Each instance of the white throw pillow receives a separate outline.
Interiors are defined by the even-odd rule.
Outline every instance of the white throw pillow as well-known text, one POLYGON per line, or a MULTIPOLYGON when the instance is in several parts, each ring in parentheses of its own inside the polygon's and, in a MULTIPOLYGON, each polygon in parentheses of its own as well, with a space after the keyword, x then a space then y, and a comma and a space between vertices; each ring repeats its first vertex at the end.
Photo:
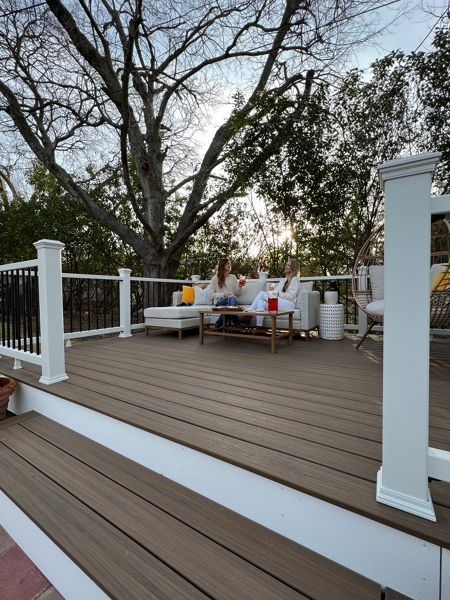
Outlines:
POLYGON ((207 288, 202 288, 198 286, 194 286, 194 293, 195 297, 194 301, 194 305, 211 305, 211 301, 208 299, 207 292, 207 288))
POLYGON ((241 291, 241 294, 237 297, 239 304, 244 305, 250 305, 256 297, 257 293, 265 288, 265 279, 250 279, 252 280, 247 280, 241 291))
POLYGON ((370 281, 372 292, 372 301, 375 301, 384 299, 384 265, 369 265, 369 273, 370 281))

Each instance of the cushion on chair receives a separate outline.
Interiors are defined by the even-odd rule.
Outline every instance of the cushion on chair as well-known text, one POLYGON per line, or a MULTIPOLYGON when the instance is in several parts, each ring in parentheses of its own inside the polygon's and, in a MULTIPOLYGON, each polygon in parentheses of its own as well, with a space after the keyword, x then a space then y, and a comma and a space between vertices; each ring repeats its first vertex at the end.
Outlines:
POLYGON ((371 286, 372 294, 372 300, 376 301, 384 299, 384 265, 369 265, 369 274, 371 286))
POLYGON ((199 316, 198 310, 201 308, 210 308, 210 306, 171 306, 167 307, 152 307, 144 309, 144 317, 147 318, 179 319, 197 317, 199 316))
POLYGON ((366 311, 370 314, 379 315, 383 316, 384 314, 384 299, 380 299, 372 302, 368 304, 365 308, 366 311))
POLYGON ((450 274, 449 265, 445 263, 431 265, 430 273, 430 278, 431 292, 436 291, 443 291, 450 286, 450 274))
POLYGON ((240 305, 250 305, 256 297, 257 293, 265 288, 265 279, 257 279, 253 280, 247 280, 246 285, 242 289, 241 294, 237 297, 240 305))

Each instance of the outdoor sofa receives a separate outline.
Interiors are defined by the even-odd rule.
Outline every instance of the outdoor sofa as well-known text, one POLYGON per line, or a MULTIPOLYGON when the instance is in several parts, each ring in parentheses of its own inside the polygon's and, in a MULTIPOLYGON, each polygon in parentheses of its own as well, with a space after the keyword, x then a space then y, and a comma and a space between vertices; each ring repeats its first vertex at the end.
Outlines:
MULTIPOLYGON (((145 327, 146 335, 152 330, 176 330, 180 340, 184 331, 199 327, 199 309, 206 309, 212 307, 207 302, 206 291, 196 287, 196 294, 195 303, 191 306, 178 306, 181 302, 182 292, 173 292, 172 306, 164 307, 152 307, 144 309, 145 327)), ((319 318, 320 292, 312 290, 312 282, 302 282, 296 303, 296 307, 293 317, 293 326, 295 331, 304 332, 309 340, 309 332, 318 328, 319 318)), ((248 280, 241 293, 239 300, 242 306, 249 307, 259 291, 265 290, 266 279, 248 280)), ((277 322, 281 328, 288 328, 288 316, 284 318, 280 317, 277 322)), ((205 315, 205 324, 213 324, 218 317, 214 315, 205 315)), ((264 326, 270 327, 270 318, 265 318, 264 326)), ((251 324, 255 324, 253 318, 251 324)))

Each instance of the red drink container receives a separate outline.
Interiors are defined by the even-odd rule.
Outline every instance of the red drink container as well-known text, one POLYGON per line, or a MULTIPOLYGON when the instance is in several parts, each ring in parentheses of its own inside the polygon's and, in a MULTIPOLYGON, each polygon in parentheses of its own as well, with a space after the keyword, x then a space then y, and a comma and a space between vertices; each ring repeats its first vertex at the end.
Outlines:
POLYGON ((269 297, 268 300, 268 311, 270 312, 274 312, 278 311, 278 298, 276 297, 269 297))

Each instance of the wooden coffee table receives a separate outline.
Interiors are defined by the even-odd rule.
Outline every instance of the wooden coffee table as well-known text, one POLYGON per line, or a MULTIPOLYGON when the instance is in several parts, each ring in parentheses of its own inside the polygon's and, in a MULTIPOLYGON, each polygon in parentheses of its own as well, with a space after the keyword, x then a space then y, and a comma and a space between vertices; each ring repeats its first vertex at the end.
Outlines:
POLYGON ((271 352, 276 354, 276 349, 277 341, 288 337, 288 344, 292 344, 293 338, 293 316, 294 310, 284 311, 233 311, 224 307, 224 310, 216 309, 199 309, 200 318, 199 333, 199 344, 204 344, 204 335, 212 335, 226 337, 236 337, 263 340, 269 340, 268 336, 255 334, 247 334, 239 332, 235 332, 225 327, 221 330, 213 330, 205 327, 204 320, 204 315, 216 315, 245 317, 262 316, 271 318, 271 352), (283 331, 277 328, 277 317, 288 315, 288 331, 283 331))

